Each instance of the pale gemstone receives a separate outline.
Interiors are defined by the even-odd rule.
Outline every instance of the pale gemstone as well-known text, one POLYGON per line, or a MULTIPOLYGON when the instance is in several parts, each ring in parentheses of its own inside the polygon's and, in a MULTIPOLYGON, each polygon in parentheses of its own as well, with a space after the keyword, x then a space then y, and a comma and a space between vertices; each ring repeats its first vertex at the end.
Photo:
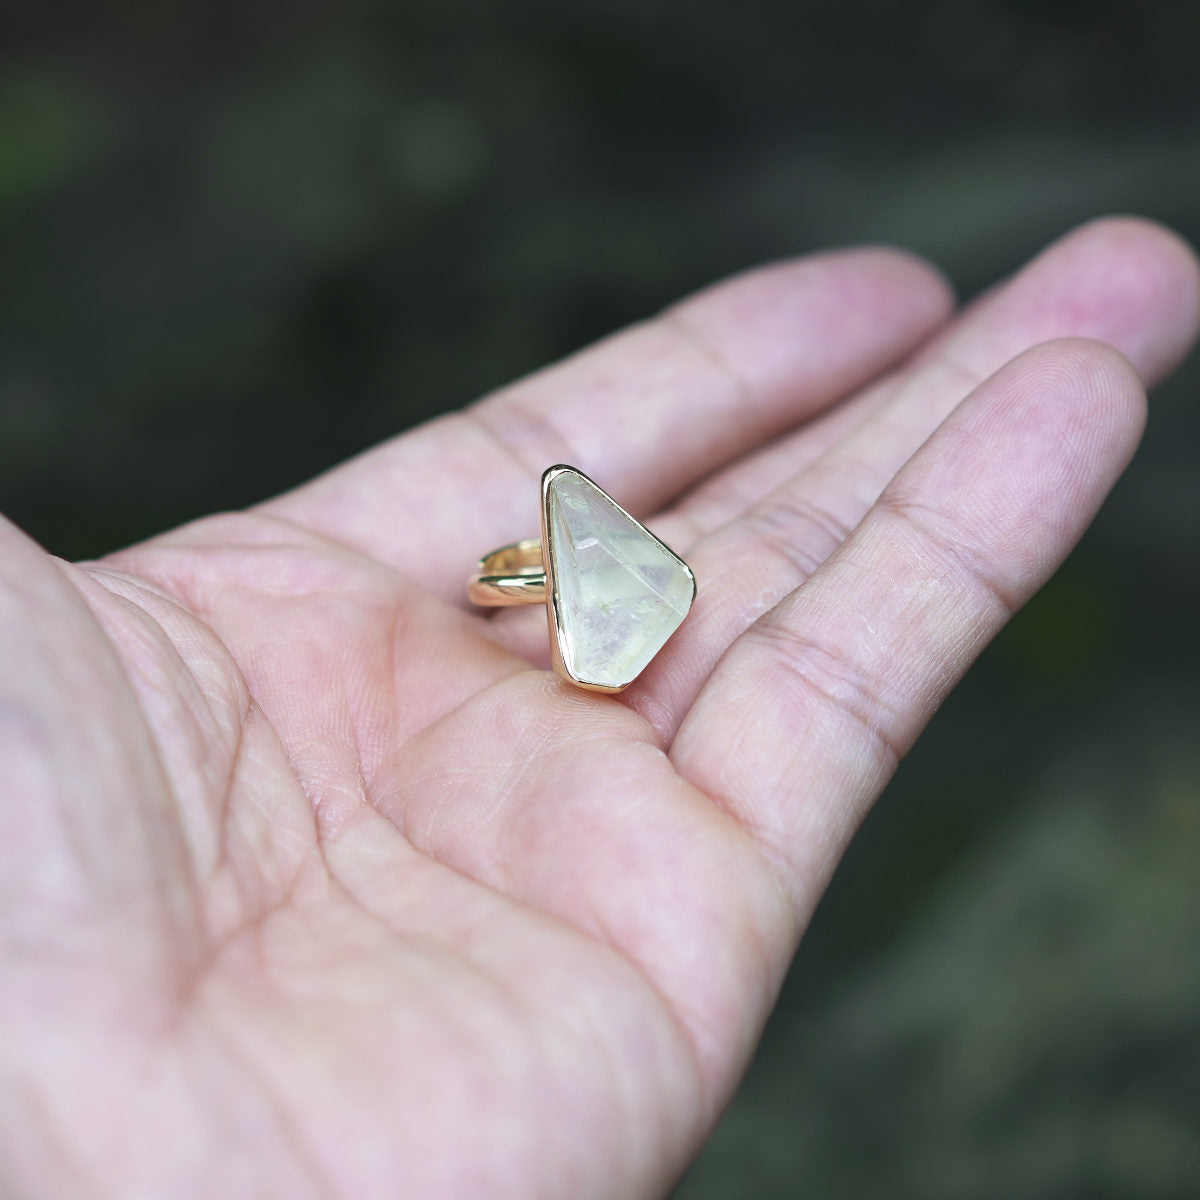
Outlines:
POLYGON ((687 615, 695 594, 694 580, 686 564, 617 506, 602 490, 575 471, 565 470, 552 476, 547 486, 546 513, 560 653, 567 671, 576 680, 605 687, 623 688, 641 672, 687 615))

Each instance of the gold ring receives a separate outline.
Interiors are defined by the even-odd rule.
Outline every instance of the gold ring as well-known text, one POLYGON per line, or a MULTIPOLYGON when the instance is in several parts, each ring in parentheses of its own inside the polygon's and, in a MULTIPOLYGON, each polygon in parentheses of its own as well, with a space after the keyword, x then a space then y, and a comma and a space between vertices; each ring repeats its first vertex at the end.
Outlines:
POLYGON ((483 606, 546 603, 554 669, 566 680, 588 690, 615 694, 633 682, 687 616, 696 595, 696 581, 688 565, 582 472, 568 465, 547 468, 541 478, 541 538, 516 542, 484 556, 467 586, 469 600, 483 606))

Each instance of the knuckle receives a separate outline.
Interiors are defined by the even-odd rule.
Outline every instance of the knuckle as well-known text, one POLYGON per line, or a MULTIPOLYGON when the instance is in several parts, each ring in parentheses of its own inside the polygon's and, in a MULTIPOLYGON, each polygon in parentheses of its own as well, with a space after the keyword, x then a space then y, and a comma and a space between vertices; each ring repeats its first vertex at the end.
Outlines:
POLYGON ((906 529, 910 537, 916 539, 922 551, 967 582, 970 587, 981 593, 1002 612, 1005 618, 1011 617, 1021 607, 1021 599, 1012 583, 994 561, 967 537, 951 516, 915 496, 896 490, 884 495, 878 503, 886 516, 906 529))
POLYGON ((789 492, 758 506, 745 519, 744 532, 755 549, 781 562, 797 582, 807 579, 849 535, 848 523, 832 512, 801 493, 789 492))
POLYGON ((748 636, 759 643, 762 651, 761 659, 768 677, 763 683, 770 693, 784 697, 784 702, 798 711, 817 705, 826 709, 865 737, 881 754, 892 767, 902 759, 908 747, 901 735, 902 723, 896 707, 889 698, 881 680, 845 655, 815 639, 807 637, 766 618, 748 631, 748 636))

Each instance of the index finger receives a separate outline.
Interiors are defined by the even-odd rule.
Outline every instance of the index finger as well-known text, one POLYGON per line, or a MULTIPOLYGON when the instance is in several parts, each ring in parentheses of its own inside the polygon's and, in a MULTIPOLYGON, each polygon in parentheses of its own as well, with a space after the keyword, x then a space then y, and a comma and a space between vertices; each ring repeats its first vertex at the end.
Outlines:
POLYGON ((652 512, 716 468, 828 406, 909 352, 945 318, 951 303, 947 287, 934 269, 900 250, 875 248, 833 252, 758 269, 728 281, 479 402, 389 442, 262 506, 263 511, 284 517, 395 566, 437 593, 461 603, 463 582, 473 561, 493 548, 530 535, 537 525, 538 477, 550 463, 567 461, 592 475, 634 512, 652 512))

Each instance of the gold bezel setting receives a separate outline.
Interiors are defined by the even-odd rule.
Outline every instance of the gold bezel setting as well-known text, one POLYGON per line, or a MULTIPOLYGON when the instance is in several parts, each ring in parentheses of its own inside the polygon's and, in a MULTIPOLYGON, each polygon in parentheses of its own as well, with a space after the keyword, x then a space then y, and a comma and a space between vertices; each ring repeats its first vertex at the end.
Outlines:
MULTIPOLYGON (((475 603, 492 607, 544 602, 546 606, 552 665, 557 674, 579 688, 602 694, 617 694, 629 686, 685 619, 697 594, 696 580, 688 564, 582 471, 565 464, 556 464, 541 474, 540 538, 513 543, 487 555, 468 584, 468 597, 475 603), (620 622, 621 605, 630 603, 629 585, 632 578, 632 601, 643 606, 651 596, 658 599, 659 630, 651 636, 663 638, 630 678, 613 683, 591 678, 577 667, 571 645, 573 629, 564 604, 564 580, 559 577, 565 557, 557 543, 553 506, 564 483, 571 483, 578 490, 573 502, 575 510, 601 512, 597 525, 608 530, 612 547, 632 544, 636 553, 625 563, 618 562, 616 610, 620 622), (646 572, 674 582, 664 593, 646 581, 646 572), (686 605, 680 590, 685 576, 687 584, 686 605), (647 546, 652 546, 649 567, 646 562, 647 546), (670 623, 668 633, 660 633, 670 623)), ((632 642, 634 660, 646 651, 647 641, 639 648, 632 642)), ((572 503, 563 495, 558 502, 567 505, 572 503)), ((598 536, 601 547, 607 543, 598 536)))

